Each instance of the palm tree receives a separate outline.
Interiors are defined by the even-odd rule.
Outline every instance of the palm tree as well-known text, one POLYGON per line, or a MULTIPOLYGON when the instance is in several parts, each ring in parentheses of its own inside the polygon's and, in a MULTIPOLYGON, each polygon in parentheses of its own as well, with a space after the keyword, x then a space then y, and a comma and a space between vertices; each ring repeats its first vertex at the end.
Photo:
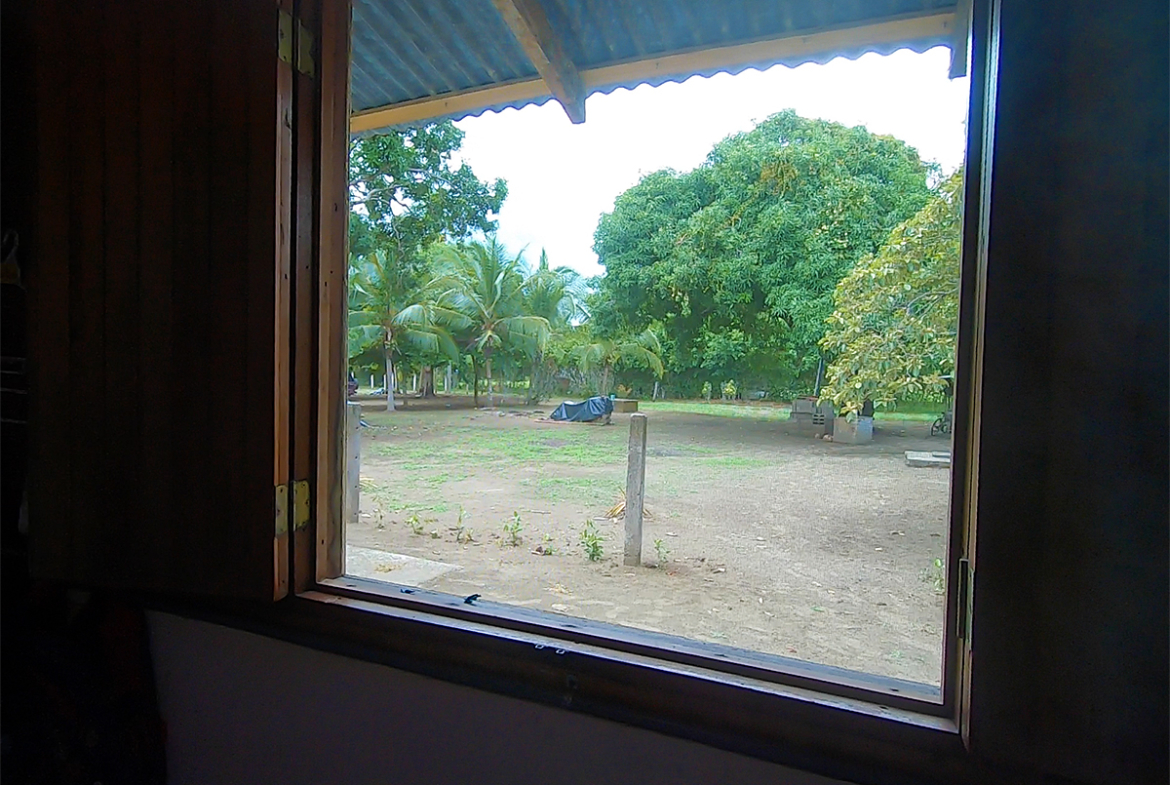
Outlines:
POLYGON ((658 338, 650 329, 636 335, 600 340, 580 347, 576 353, 580 369, 584 374, 599 368, 603 371, 598 394, 608 395, 612 371, 618 366, 647 368, 660 378, 665 371, 660 357, 662 350, 658 338))
POLYGON ((524 292, 529 280, 521 255, 510 258, 494 236, 485 242, 473 242, 460 249, 448 246, 438 256, 438 276, 430 288, 436 293, 434 302, 447 313, 459 314, 463 321, 457 326, 464 332, 468 348, 483 356, 489 392, 489 405, 494 405, 492 385, 492 356, 500 349, 519 349, 533 356, 542 350, 550 334, 549 319, 527 313, 524 292))
MULTIPOLYGON (((550 268, 546 251, 542 249, 537 270, 529 277, 524 290, 526 313, 543 317, 549 322, 552 332, 550 338, 556 338, 572 328, 573 324, 587 317, 585 302, 587 288, 579 273, 568 267, 550 268)), ((535 403, 547 393, 556 369, 555 363, 547 362, 543 348, 532 359, 529 389, 529 404, 535 403)))
POLYGON ((412 349, 418 351, 444 354, 454 359, 458 359, 458 350, 447 328, 448 324, 459 321, 445 309, 420 297, 406 266, 385 250, 378 250, 367 256, 351 259, 349 274, 349 320, 348 341, 350 358, 381 343, 386 371, 387 411, 395 411, 394 389, 396 385, 394 359, 405 350, 412 349))

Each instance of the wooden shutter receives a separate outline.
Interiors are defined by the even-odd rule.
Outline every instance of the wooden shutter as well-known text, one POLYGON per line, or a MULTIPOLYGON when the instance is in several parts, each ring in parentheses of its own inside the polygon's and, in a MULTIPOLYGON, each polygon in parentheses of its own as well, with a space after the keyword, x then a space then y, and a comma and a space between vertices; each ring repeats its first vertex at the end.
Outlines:
POLYGON ((38 218, 30 263, 30 551, 35 576, 96 586, 267 599, 283 597, 288 587, 289 537, 277 531, 276 486, 288 483, 292 223, 292 65, 279 57, 277 7, 269 0, 193 0, 181 3, 47 0, 38 6, 38 218))

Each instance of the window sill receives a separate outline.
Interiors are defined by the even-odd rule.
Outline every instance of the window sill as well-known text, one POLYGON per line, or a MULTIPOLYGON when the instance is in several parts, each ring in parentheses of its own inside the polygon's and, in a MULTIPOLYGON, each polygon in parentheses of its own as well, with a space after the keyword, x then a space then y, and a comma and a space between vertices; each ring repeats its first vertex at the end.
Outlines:
MULTIPOLYGON (((609 719, 831 777, 858 783, 911 782, 986 782, 988 776, 966 751, 952 719, 725 671, 647 655, 630 645, 600 646, 588 640, 590 632, 577 630, 572 639, 474 620, 473 614, 495 609, 448 609, 443 615, 426 606, 439 598, 450 607, 452 599, 442 594, 411 598, 412 607, 387 601, 400 587, 372 582, 382 596, 345 596, 332 586, 268 606, 249 604, 152 604, 155 608, 471 687, 609 719)), ((356 592, 358 582, 347 579, 333 582, 356 592)))

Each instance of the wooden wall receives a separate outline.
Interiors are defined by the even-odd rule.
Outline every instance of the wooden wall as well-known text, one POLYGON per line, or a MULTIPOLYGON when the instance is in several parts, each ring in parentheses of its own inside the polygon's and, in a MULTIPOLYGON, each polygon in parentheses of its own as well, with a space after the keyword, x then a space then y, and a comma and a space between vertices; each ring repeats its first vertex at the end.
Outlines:
POLYGON ((1057 14, 1046 3, 1002 3, 987 274, 987 310, 974 600, 971 739, 978 754, 1006 765, 1093 783, 1165 782, 1168 769, 1168 640, 1168 356, 1168 173, 1167 4, 1150 0, 1128 0, 1106 6, 1086 0, 1062 4, 1057 14))
POLYGON ((286 307, 289 268, 288 175, 278 169, 293 119, 281 111, 290 83, 289 66, 277 60, 275 8, 270 0, 133 0, 127 3, 46 0, 37 5, 37 250, 29 265, 32 300, 32 561, 35 574, 102 585, 271 597, 282 593, 282 543, 274 540, 274 484, 288 479, 279 459, 287 429, 287 411, 276 408, 278 367, 287 362, 286 307), (286 93, 277 93, 282 72, 286 93))

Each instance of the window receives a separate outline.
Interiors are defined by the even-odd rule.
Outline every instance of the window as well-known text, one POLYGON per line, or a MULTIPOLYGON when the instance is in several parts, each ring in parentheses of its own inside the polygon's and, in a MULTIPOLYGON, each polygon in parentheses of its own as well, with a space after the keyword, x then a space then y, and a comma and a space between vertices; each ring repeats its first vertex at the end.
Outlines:
MULTIPOLYGON (((536 649, 583 646, 637 669, 638 662, 685 670, 726 688, 743 677, 761 690, 805 690, 846 699, 860 713, 893 711, 936 732, 957 716, 960 580, 953 580, 964 548, 965 482, 948 489, 946 477, 966 478, 974 319, 968 314, 959 330, 956 297, 949 304, 949 349, 921 348, 919 356, 958 353, 958 366, 935 363, 924 372, 901 369, 898 383, 913 387, 920 372, 924 403, 888 414, 895 396, 870 376, 860 398, 841 387, 860 379, 832 363, 849 341, 831 345, 812 335, 799 360, 752 375, 735 340, 764 343, 767 335, 721 325, 686 350, 710 355, 671 381, 694 390, 671 390, 655 368, 681 327, 650 316, 626 334, 587 331, 586 282, 571 274, 544 273, 562 298, 541 321, 522 308, 493 314, 489 303, 532 296, 542 268, 533 248, 529 265, 509 268, 517 249, 499 247, 488 223, 503 201, 502 183, 476 180, 457 155, 438 165, 438 152, 458 148, 455 126, 427 124, 428 118, 495 105, 522 105, 546 83, 573 117, 585 107, 543 70, 536 86, 470 89, 439 102, 402 100, 408 85, 369 78, 370 69, 398 67, 393 50, 377 49, 376 18, 360 3, 355 11, 349 187, 356 217, 350 221, 349 301, 341 305, 336 268, 329 275, 329 324, 322 327, 321 435, 331 447, 319 452, 317 589, 344 602, 483 635, 530 636, 536 649), (841 510, 851 511, 833 521, 837 538, 850 540, 846 517, 865 516, 862 528, 883 538, 856 544, 866 552, 850 565, 894 565, 881 554, 916 539, 918 564, 888 576, 900 586, 890 605, 915 594, 924 615, 911 621, 893 610, 888 617, 919 632, 911 664, 895 639, 875 643, 872 608, 890 607, 878 598, 857 625, 829 607, 848 567, 828 556, 822 572, 790 571, 811 583, 798 601, 766 554, 786 522, 807 527, 784 535, 815 549, 833 535, 808 525, 807 509, 841 510), (554 392, 585 377, 593 388, 634 385, 650 415, 641 565, 625 565, 621 488, 627 486, 628 415, 610 414, 622 427, 552 426, 537 419, 553 405, 495 408, 495 397, 565 398, 554 392), (873 421, 889 445, 880 463, 912 478, 916 489, 893 502, 903 508, 885 526, 880 476, 842 442, 865 439, 873 421), (772 405, 785 372, 790 387, 824 388, 839 408, 831 414, 812 400, 772 405), (740 517, 757 521, 733 538, 697 534, 717 526, 728 503, 745 505, 740 517), (563 346, 561 362, 542 362, 552 319, 581 346, 563 346), (835 658, 799 628, 856 639, 852 650, 835 658), (451 219, 426 198, 436 193, 477 207, 451 219), (850 462, 824 466, 825 431, 838 412, 834 445, 850 462), (773 506, 780 481, 797 508, 778 524, 773 506), (807 459, 807 466, 776 466, 776 443, 807 459), (929 465, 951 460, 951 469, 907 467, 907 451, 929 465), (693 488, 702 503, 680 506, 672 501, 693 488), (710 558, 715 542, 735 540, 722 558, 710 558), (687 404, 658 401, 670 394, 701 400, 687 404), (383 138, 376 131, 397 122, 402 132, 383 138), (357 387, 345 418, 339 400, 357 387), (399 226, 391 243, 377 234, 399 226), (791 627, 777 635, 777 614, 791 627), (851 476, 868 490, 848 489, 851 476)), ((969 196, 971 163, 966 176, 923 169, 917 177, 924 196, 873 230, 875 264, 890 264, 898 252, 882 249, 893 227, 929 235, 941 220, 954 247, 953 295, 974 296, 974 253, 966 237, 962 277, 958 265, 959 226, 979 215, 969 196)), ((896 307, 916 319, 938 314, 930 292, 913 292, 896 307)), ((794 138, 827 127, 784 116, 794 138)), ((755 367, 768 366, 767 352, 795 351, 790 341, 756 350, 755 367)), ((878 24, 856 35, 887 36, 889 50, 897 49, 897 34, 878 24)), ((770 53, 772 62, 807 62, 807 53, 770 53)), ((644 80, 627 69, 592 79, 644 80)), ((871 325, 839 325, 839 332, 881 333, 871 325)), ((529 28, 533 6, 524 3, 518 24, 529 28)), ((776 321, 791 330, 792 310, 776 321)), ((982 110, 974 90, 974 125, 982 110)), ((555 57, 541 67, 566 69, 555 57)), ((960 46, 951 71, 967 56, 960 46)))

